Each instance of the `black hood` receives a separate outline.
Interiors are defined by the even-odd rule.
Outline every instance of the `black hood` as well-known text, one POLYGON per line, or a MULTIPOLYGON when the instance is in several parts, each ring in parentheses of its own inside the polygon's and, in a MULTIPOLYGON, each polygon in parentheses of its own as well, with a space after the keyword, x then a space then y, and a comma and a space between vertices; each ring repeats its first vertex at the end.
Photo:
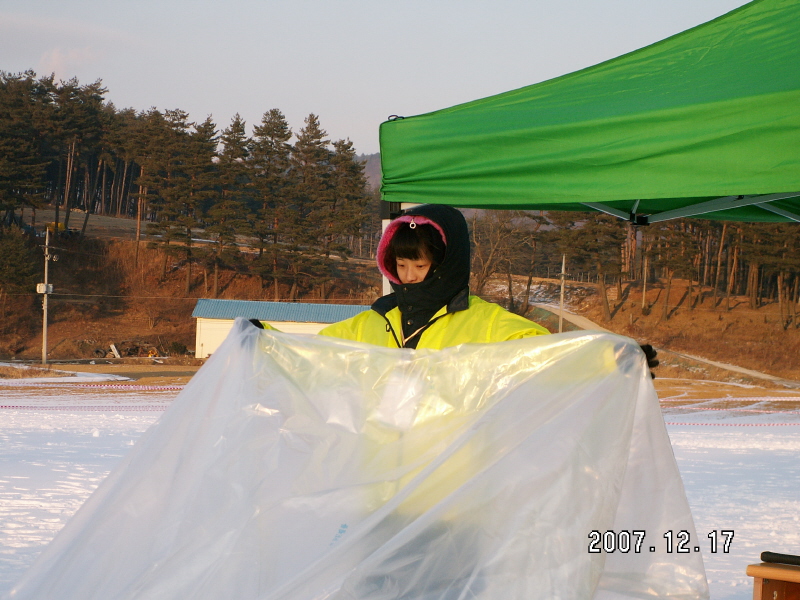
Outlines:
POLYGON ((389 307, 398 306, 403 316, 403 326, 405 337, 426 324, 437 311, 451 302, 461 292, 466 292, 468 288, 470 275, 470 239, 466 220, 458 210, 449 206, 429 204, 416 207, 406 211, 388 226, 379 246, 378 255, 378 267, 389 278, 394 294, 394 299, 385 297, 373 307, 384 314, 389 307), (412 284, 400 284, 396 274, 396 265, 386 263, 386 249, 399 224, 410 221, 413 216, 423 217, 418 223, 431 222, 444 237, 446 247, 443 261, 430 276, 421 282, 412 284))

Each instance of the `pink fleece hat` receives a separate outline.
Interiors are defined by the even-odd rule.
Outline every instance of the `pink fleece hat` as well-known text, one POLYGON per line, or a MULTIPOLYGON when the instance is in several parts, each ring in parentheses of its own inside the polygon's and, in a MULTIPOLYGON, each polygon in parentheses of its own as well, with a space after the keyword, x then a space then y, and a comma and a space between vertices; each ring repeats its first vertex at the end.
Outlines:
POLYGON ((387 257, 387 251, 390 242, 399 227, 403 223, 407 223, 417 225, 431 225, 438 231, 444 242, 447 246, 447 240, 444 232, 441 226, 433 220, 421 215, 407 214, 399 217, 390 222, 382 236, 377 251, 377 265, 382 274, 388 278, 392 283, 399 284, 401 283, 396 274, 396 264, 388 264, 387 257))

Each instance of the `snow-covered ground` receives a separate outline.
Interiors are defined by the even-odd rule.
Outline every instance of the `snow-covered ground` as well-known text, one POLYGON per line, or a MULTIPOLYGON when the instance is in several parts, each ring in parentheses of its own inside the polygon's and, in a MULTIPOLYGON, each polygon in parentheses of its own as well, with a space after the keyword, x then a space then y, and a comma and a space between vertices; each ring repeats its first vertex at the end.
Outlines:
POLYGON ((27 381, 20 385, 0 385, 0 597, 4 596, 47 544, 150 425, 155 422, 177 393, 177 389, 156 389, 113 381, 102 382, 103 377, 89 377, 67 383, 64 378, 51 383, 43 380, 27 381))
MULTIPOLYGON (((702 548, 713 600, 750 599, 753 582, 744 574, 747 564, 758 562, 762 550, 800 554, 800 396, 772 395, 694 400, 679 396, 661 398, 665 419, 693 512, 699 539, 690 542, 702 548), (728 553, 723 552, 725 540, 722 530, 735 532, 728 553), (717 552, 711 553, 711 532, 716 532, 717 552)), ((51 539, 178 393, 177 387, 148 387, 129 383, 83 379, 62 380, 53 382, 33 381, 0 385, 0 598, 5 594, 51 539)))
POLYGON ((745 575, 746 565, 760 562, 760 553, 766 551, 800 554, 800 416, 797 402, 781 398, 750 398, 732 402, 728 399, 711 399, 690 403, 662 402, 665 419, 692 511, 705 564, 712 600, 745 600, 752 597, 752 579, 745 575), (729 553, 724 553, 722 530, 734 532, 729 553), (716 531, 717 554, 710 553, 712 541, 708 536, 716 531))

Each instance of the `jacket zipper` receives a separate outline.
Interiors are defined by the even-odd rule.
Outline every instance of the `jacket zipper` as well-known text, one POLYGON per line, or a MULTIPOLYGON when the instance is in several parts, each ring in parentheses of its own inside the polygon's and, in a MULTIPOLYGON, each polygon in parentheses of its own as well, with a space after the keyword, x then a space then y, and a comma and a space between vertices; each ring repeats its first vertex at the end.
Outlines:
POLYGON ((384 313, 380 316, 382 316, 386 322, 386 331, 391 333, 396 343, 398 348, 403 348, 403 346, 400 342, 388 318, 384 313))

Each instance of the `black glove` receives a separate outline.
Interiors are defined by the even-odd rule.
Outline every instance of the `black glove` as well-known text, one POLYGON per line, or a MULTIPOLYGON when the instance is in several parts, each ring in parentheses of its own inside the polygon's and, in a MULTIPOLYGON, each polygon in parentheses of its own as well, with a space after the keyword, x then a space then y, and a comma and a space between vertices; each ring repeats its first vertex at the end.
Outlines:
POLYGON ((650 370, 651 378, 655 379, 655 375, 652 370, 660 364, 657 358, 657 352, 655 348, 650 344, 640 344, 640 347, 644 353, 646 357, 648 367, 650 370))

